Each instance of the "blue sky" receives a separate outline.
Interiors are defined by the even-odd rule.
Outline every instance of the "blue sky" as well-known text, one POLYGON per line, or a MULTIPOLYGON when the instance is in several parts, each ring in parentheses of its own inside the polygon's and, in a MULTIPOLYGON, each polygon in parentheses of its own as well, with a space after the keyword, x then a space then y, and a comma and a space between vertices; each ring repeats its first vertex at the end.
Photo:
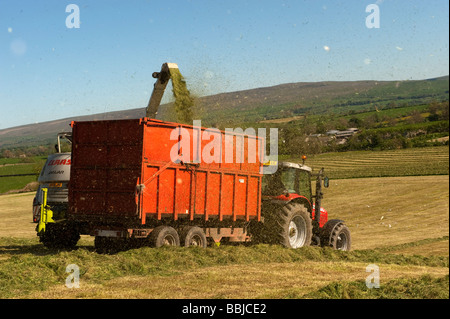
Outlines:
MULTIPOLYGON (((163 62, 176 62, 187 80, 189 89, 199 96, 294 82, 360 80, 409 80, 430 78, 449 74, 449 8, 446 0, 419 1, 385 0, 303 0, 287 1, 239 0, 217 1, 212 0, 140 1, 68 0, 38 1, 0 0, 0 129, 26 124, 76 116, 143 107, 147 105, 154 82, 151 73, 159 70, 163 62), (369 4, 377 4, 380 11, 380 28, 366 28, 366 8, 369 4), (80 9, 80 28, 66 28, 66 7, 75 3, 80 9)), ((167 92, 163 102, 169 102, 171 94, 167 92)))

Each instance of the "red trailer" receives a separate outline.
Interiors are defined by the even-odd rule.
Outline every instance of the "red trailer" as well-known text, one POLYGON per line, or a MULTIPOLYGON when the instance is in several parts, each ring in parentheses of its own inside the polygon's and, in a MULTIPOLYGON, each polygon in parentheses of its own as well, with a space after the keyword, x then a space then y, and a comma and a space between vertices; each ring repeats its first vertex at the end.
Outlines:
MULTIPOLYGON (((86 224, 84 232, 98 237, 145 238, 157 227, 162 227, 176 239, 171 228, 176 229, 182 226, 195 226, 217 242, 224 236, 237 241, 245 241, 247 237, 245 226, 250 220, 261 220, 261 198, 262 158, 264 141, 258 137, 150 119, 72 122, 73 141, 68 220, 72 220, 86 224)), ((189 244, 180 235, 181 243, 189 244)), ((206 245, 205 239, 197 244, 206 245)), ((154 239, 157 246, 162 243, 154 239)))

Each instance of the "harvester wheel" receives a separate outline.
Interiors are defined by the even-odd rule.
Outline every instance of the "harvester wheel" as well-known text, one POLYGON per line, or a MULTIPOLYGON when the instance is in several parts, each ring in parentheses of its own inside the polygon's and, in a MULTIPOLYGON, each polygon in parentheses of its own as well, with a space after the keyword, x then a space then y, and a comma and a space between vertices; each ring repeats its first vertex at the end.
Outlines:
POLYGON ((338 250, 349 251, 351 248, 351 237, 349 228, 340 220, 329 220, 324 226, 322 230, 321 242, 322 246, 328 246, 334 249, 338 250))
POLYGON ((149 238, 150 243, 152 247, 154 247, 158 248, 162 246, 180 246, 180 241, 179 236, 177 232, 173 227, 167 226, 158 226, 150 233, 149 238))
POLYGON ((194 226, 185 226, 180 232, 180 240, 181 246, 189 247, 192 246, 203 247, 203 248, 207 247, 207 240, 206 236, 204 232, 200 227, 194 226))
POLYGON ((55 249, 73 249, 76 245, 81 236, 75 226, 69 223, 61 222, 59 223, 50 223, 46 225, 46 231, 39 234, 40 241, 48 248, 55 249))

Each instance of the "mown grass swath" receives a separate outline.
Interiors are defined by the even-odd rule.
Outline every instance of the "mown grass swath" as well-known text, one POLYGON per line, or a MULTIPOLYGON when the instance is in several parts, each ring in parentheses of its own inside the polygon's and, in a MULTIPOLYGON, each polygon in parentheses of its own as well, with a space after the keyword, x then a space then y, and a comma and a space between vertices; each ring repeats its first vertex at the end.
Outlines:
POLYGON ((368 288, 365 281, 338 282, 334 282, 311 293, 299 297, 305 298, 324 299, 449 299, 449 275, 437 278, 428 275, 424 275, 418 278, 395 279, 382 284, 377 288, 368 288))
POLYGON ((300 263, 308 261, 341 263, 339 262, 356 262, 403 265, 414 265, 428 267, 448 267, 450 258, 442 256, 435 256, 431 257, 390 254, 375 250, 361 250, 349 252, 336 251, 328 248, 306 247, 297 250, 289 249, 274 245, 232 246, 213 247, 204 249, 193 248, 191 249, 170 247, 158 249, 144 247, 130 250, 111 255, 96 254, 92 245, 83 246, 74 251, 58 251, 46 249, 35 240, 2 238, 0 244, 0 297, 7 298, 47 289, 52 285, 63 283, 67 275, 65 271, 66 266, 70 264, 76 264, 80 266, 81 276, 84 282, 98 283, 124 276, 173 276, 192 269, 239 264, 300 263))

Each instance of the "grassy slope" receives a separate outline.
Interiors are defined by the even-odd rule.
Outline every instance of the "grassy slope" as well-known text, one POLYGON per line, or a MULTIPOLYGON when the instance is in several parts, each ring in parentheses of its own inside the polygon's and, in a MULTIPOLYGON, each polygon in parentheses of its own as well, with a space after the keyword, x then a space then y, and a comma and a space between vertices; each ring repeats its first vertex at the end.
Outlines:
POLYGON ((23 159, 8 159, 4 158, 0 159, 0 175, 29 174, 34 174, 32 175, 26 176, 4 177, 0 177, 0 194, 5 193, 11 190, 18 190, 23 188, 29 183, 37 180, 37 177, 45 162, 47 158, 38 156, 37 157, 29 158, 25 159, 29 162, 22 162, 25 160, 23 159))
POLYGON ((428 274, 415 278, 403 278, 390 280, 385 284, 381 285, 380 289, 367 289, 364 281, 340 282, 334 282, 321 288, 318 290, 302 296, 304 298, 337 299, 337 298, 360 299, 449 299, 449 279, 448 275, 438 277, 436 278, 428 274))
MULTIPOLYGON (((448 75, 432 81, 425 80, 419 81, 396 81, 380 82, 372 81, 291 83, 257 89, 219 94, 196 99, 196 105, 193 110, 195 120, 201 118, 206 128, 216 123, 228 127, 235 127, 244 123, 256 123, 260 121, 298 116, 306 113, 323 114, 328 113, 341 114, 350 112, 373 111, 375 105, 381 109, 392 101, 398 104, 405 103, 411 103, 415 105, 428 103, 434 100, 448 100, 448 75)), ((0 130, 0 148, 11 148, 21 146, 41 145, 54 142, 57 133, 63 131, 70 131, 69 125, 71 121, 137 118, 144 116, 145 112, 144 107, 137 109, 83 116, 64 119, 0 130)), ((169 121, 176 121, 176 115, 173 109, 173 104, 169 103, 161 106, 158 112, 158 119, 169 121)))
MULTIPOLYGON (((324 167, 327 175, 333 179, 375 177, 410 176, 435 175, 449 175, 449 146, 443 146, 441 147, 433 147, 406 149, 383 151, 360 151, 328 153, 312 156, 308 158, 306 164, 317 169, 324 167)), ((298 159, 287 156, 285 157, 280 157, 280 160, 299 162, 298 159)))
POLYGON ((448 209, 449 191, 449 176, 446 176, 404 177, 337 180, 330 182, 330 187, 324 191, 323 205, 328 211, 330 219, 337 218, 345 220, 352 232, 353 248, 358 249, 366 249, 406 243, 433 237, 449 236, 449 213, 448 209))
MULTIPOLYGON (((340 281, 344 283, 364 280, 368 274, 365 271, 368 261, 329 261, 329 256, 320 261, 308 258, 288 259, 283 258, 283 262, 257 261, 239 261, 235 264, 222 264, 223 259, 232 257, 237 253, 249 255, 249 251, 242 252, 232 246, 233 254, 223 254, 224 248, 209 252, 209 260, 217 265, 211 266, 199 265, 198 249, 190 249, 189 254, 173 249, 164 254, 179 266, 174 268, 161 261, 161 269, 150 269, 144 264, 156 256, 145 254, 151 250, 147 248, 140 251, 140 257, 127 255, 114 256, 116 260, 94 264, 81 260, 82 270, 80 289, 70 290, 63 285, 65 274, 61 268, 48 275, 52 281, 44 292, 34 291, 27 297, 36 298, 301 298, 306 295, 312 299, 318 296, 307 295, 321 287, 340 281), (193 259, 187 262, 185 255, 193 259), (222 259, 213 258, 220 255, 222 259), (106 268, 102 273, 100 267, 106 268), (183 256, 174 257, 178 253, 183 256), (183 265, 183 271, 178 270, 183 265)), ((433 267, 421 265, 403 265, 378 263, 382 271, 382 284, 399 279, 411 279, 426 275, 432 278, 441 278, 448 275, 448 267, 433 267)), ((57 261, 47 261, 42 268, 60 267, 57 261)), ((264 247, 257 247, 265 254, 271 254, 270 250, 264 251, 264 247)), ((309 248, 302 251, 312 251, 317 249, 309 248)), ((28 284, 22 289, 30 289, 28 284)), ((440 291, 441 295, 445 295, 445 291, 440 291)), ((361 287, 362 291, 369 289, 361 287)))
MULTIPOLYGON (((203 249, 158 249, 144 248, 119 253, 115 255, 99 255, 94 252, 92 238, 83 236, 76 251, 68 252, 49 251, 39 243, 34 232, 35 224, 31 223, 31 211, 32 193, 0 196, 0 298, 263 298, 448 298, 449 214, 448 207, 449 175, 375 178, 332 179, 330 188, 325 189, 324 207, 328 210, 330 218, 343 218, 351 229, 354 251, 346 253, 313 247, 296 250, 290 250, 275 246, 225 246, 203 249), (72 263, 79 265, 81 273, 81 289, 67 289, 64 284, 66 276, 65 267, 72 263), (381 288, 376 290, 365 288, 366 266, 375 262, 380 268, 381 288)), ((416 150, 377 152, 370 156, 363 152, 325 154, 308 160, 310 165, 322 164, 337 176, 353 177, 364 170, 372 176, 387 170, 398 175, 405 174, 412 166, 426 173, 433 162, 439 162, 438 167, 448 167, 448 147, 416 150)))
POLYGON ((193 248, 164 248, 160 249, 144 248, 126 251, 113 255, 99 255, 94 252, 92 246, 85 245, 75 251, 67 252, 50 251, 30 240, 18 239, 3 239, 0 266, 0 297, 63 298, 298 298, 338 281, 342 283, 358 282, 367 278, 366 265, 376 263, 380 268, 380 279, 383 286, 393 280, 417 278, 426 275, 432 278, 441 278, 448 275, 448 257, 435 256, 431 257, 391 254, 375 250, 361 250, 349 252, 343 252, 312 247, 296 250, 289 250, 279 246, 261 245, 247 247, 243 246, 226 246, 203 249, 193 248), (80 268, 80 289, 67 289, 64 284, 67 274, 64 269, 70 264, 77 264, 80 268))

